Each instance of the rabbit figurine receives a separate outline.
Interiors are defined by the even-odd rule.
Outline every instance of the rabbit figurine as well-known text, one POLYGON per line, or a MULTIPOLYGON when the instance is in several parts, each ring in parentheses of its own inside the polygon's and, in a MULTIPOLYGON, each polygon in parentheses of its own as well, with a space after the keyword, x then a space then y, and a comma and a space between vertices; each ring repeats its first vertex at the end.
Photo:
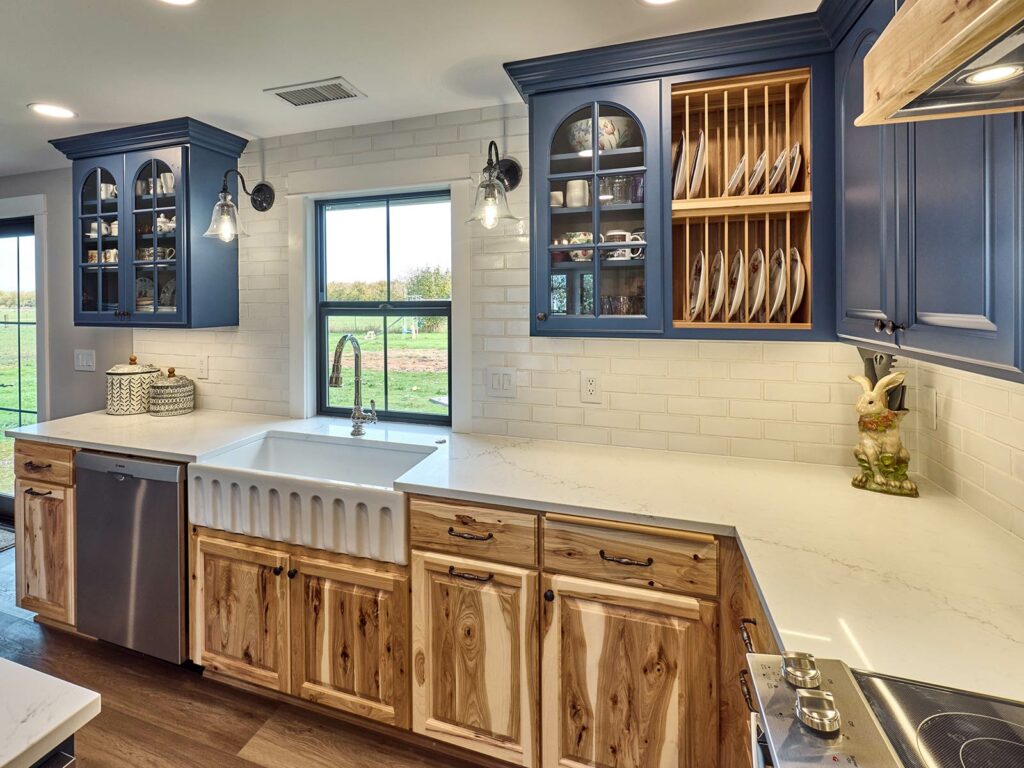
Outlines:
POLYGON ((870 380, 864 376, 852 375, 848 378, 862 385, 864 391, 855 407, 860 416, 858 421, 859 443, 853 452, 861 469, 860 474, 851 482, 854 487, 890 494, 915 497, 919 495, 916 484, 907 477, 910 454, 903 445, 900 436, 900 425, 908 410, 893 411, 888 406, 888 391, 903 383, 905 376, 903 372, 896 372, 883 377, 872 387, 870 380))

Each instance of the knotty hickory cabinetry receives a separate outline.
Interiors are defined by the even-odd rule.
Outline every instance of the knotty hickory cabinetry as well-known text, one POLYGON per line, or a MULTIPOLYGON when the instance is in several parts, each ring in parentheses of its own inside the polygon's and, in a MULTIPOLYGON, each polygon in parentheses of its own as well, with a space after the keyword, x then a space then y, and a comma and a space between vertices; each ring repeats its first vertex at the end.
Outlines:
POLYGON ((195 527, 191 531, 192 593, 192 660, 219 675, 399 728, 390 734, 485 765, 551 766, 675 766, 685 768, 749 765, 749 720, 738 677, 744 653, 740 624, 755 632, 770 632, 734 541, 699 533, 414 495, 409 500, 410 566, 373 562, 195 527))

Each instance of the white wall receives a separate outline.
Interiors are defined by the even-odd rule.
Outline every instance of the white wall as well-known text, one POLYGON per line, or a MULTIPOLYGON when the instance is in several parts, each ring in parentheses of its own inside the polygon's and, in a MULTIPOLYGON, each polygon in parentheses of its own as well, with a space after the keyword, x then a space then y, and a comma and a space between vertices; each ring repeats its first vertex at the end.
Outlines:
MULTIPOLYGON (((749 343, 653 339, 643 340, 530 338, 528 329, 529 243, 499 228, 489 233, 475 225, 470 227, 471 365, 453 376, 471 378, 471 403, 454 402, 454 408, 470 408, 473 432, 853 466, 856 417, 852 407, 861 390, 846 377, 863 369, 855 348, 840 343, 749 343), (482 387, 487 366, 511 366, 519 370, 516 399, 489 399, 482 387), (580 370, 601 372, 602 403, 585 405, 578 400, 580 370)), ((394 171, 395 161, 468 154, 470 169, 483 168, 489 138, 529 167, 526 107, 512 105, 272 138, 246 152, 239 166, 251 181, 265 175, 276 187, 280 200, 269 214, 256 214, 243 202, 241 215, 252 236, 241 242, 241 325, 236 329, 200 331, 137 330, 134 350, 146 360, 195 376, 198 355, 209 355, 210 380, 198 382, 201 402, 206 407, 284 415, 289 413, 289 279, 305 279, 289 267, 289 243, 303 233, 289 231, 289 221, 304 221, 302 215, 289 216, 289 207, 301 204, 301 198, 287 198, 315 172, 376 164, 394 171)), ((912 468, 929 475, 1004 526, 1024 535, 1024 421, 994 425, 993 419, 1012 413, 1024 420, 1024 387, 978 378, 997 392, 989 421, 971 411, 979 390, 958 373, 906 362, 913 409, 916 380, 943 387, 938 431, 922 431, 920 451, 914 418, 907 424, 906 439, 915 457, 912 468), (972 449, 984 435, 999 445, 986 452, 972 449), (959 421, 972 418, 970 431, 959 421)), ((515 214, 528 216, 528 189, 525 183, 510 196, 515 214)))
POLYGON ((45 233, 35 233, 45 238, 45 268, 37 273, 37 291, 42 295, 45 306, 45 337, 40 345, 46 358, 49 412, 49 418, 58 418, 105 407, 105 371, 116 362, 126 362, 132 348, 132 332, 127 330, 73 327, 73 266, 71 173, 69 169, 5 177, 0 177, 0 199, 37 195, 45 196, 47 228, 45 233), (73 367, 73 352, 75 348, 96 350, 96 372, 74 372, 73 367))

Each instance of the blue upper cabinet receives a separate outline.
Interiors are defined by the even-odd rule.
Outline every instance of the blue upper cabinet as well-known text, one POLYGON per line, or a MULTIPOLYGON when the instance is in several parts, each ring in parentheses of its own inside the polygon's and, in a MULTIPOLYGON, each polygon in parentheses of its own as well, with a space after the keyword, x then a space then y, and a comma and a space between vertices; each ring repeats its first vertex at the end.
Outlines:
POLYGON ((649 81, 623 85, 574 90, 534 97, 531 107, 532 208, 533 232, 532 329, 535 334, 606 335, 621 333, 658 333, 663 330, 662 285, 663 254, 660 227, 661 89, 660 81, 649 81))
MULTIPOLYGON (((202 238, 226 171, 235 167, 246 140, 187 118, 175 120, 57 140, 51 143, 73 160, 74 318, 76 325, 111 325, 133 327, 218 327, 238 324, 238 244, 202 238)), ((228 187, 235 193, 234 178, 228 187)))
POLYGON ((876 0, 838 46, 835 52, 837 154, 837 187, 836 248, 839 277, 837 284, 837 331, 840 336, 869 340, 878 345, 895 347, 895 336, 885 333, 888 323, 896 318, 896 127, 857 127, 853 125, 863 106, 863 60, 893 15, 892 0, 876 0))
POLYGON ((836 49, 837 109, 837 170, 840 196, 837 220, 837 328, 841 337, 879 349, 898 350, 920 358, 1020 381, 1024 354, 1022 291, 1022 179, 1024 175, 1024 125, 1020 114, 927 121, 911 125, 855 128, 852 123, 863 107, 863 58, 894 13, 890 0, 874 0, 836 49))

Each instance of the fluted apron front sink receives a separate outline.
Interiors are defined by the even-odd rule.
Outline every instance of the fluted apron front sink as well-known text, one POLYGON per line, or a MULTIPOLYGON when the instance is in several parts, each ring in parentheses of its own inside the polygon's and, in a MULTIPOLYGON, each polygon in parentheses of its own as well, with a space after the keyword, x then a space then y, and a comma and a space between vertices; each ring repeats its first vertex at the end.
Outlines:
POLYGON ((196 525, 388 562, 407 563, 407 515, 404 494, 393 490, 393 481, 434 451, 430 446, 388 444, 321 436, 272 433, 189 466, 189 521, 196 525))

